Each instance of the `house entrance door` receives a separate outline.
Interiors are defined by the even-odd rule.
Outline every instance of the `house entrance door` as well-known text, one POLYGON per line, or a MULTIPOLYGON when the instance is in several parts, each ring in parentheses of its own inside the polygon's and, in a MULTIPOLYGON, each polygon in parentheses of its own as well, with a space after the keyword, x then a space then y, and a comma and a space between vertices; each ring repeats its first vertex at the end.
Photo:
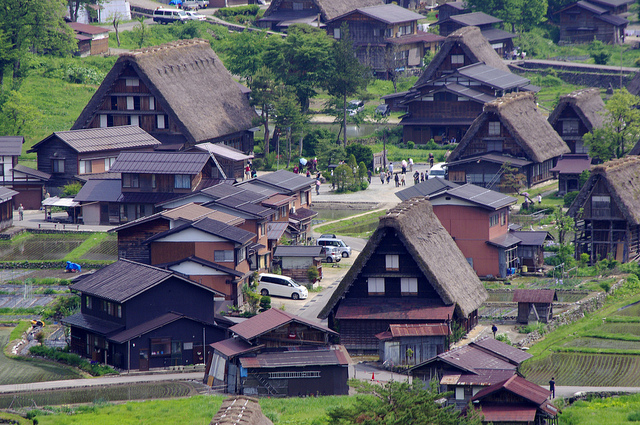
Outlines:
POLYGON ((139 354, 139 370, 142 371, 148 371, 149 369, 149 350, 147 349, 140 349, 139 354))

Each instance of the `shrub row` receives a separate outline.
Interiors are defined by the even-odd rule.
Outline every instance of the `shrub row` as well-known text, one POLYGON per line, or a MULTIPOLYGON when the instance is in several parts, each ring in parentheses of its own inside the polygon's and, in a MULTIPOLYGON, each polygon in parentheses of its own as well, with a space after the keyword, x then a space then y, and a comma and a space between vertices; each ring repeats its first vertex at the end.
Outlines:
POLYGON ((118 374, 115 370, 108 366, 102 365, 95 363, 91 363, 85 359, 77 355, 64 350, 42 346, 35 346, 30 348, 30 353, 35 356, 39 356, 76 367, 94 376, 100 376, 108 374, 118 374))
POLYGON ((230 17, 239 15, 252 16, 256 16, 261 6, 257 5, 249 5, 245 6, 220 8, 214 14, 219 17, 230 17))

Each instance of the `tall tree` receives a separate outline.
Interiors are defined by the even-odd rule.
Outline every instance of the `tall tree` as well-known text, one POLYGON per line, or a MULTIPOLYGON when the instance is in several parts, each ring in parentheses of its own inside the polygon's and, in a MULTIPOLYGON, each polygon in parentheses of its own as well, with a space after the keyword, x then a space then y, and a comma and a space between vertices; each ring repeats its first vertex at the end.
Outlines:
POLYGON ((591 155, 605 161, 615 157, 620 158, 637 142, 640 137, 640 110, 636 108, 640 105, 640 97, 631 94, 624 88, 615 91, 613 95, 605 105, 605 119, 604 126, 600 129, 596 129, 589 133, 585 134, 584 141, 589 147, 591 155))
POLYGON ((264 63, 274 72, 278 80, 287 86, 292 87, 304 112, 308 111, 310 98, 317 94, 317 88, 323 86, 328 76, 331 62, 332 40, 324 30, 306 25, 296 25, 289 27, 287 36, 284 40, 279 37, 268 37, 263 57, 264 63))
MULTIPOLYGON (((232 73, 250 81, 253 75, 263 68, 264 63, 262 58, 267 44, 267 36, 266 31, 257 32, 255 31, 245 31, 238 33, 232 33, 227 37, 221 41, 219 48, 215 50, 220 52, 224 59, 225 67, 232 73)), ((280 39, 280 37, 274 36, 275 39, 280 39)))
POLYGON ((340 37, 334 45, 332 50, 333 64, 330 75, 326 83, 327 90, 330 96, 340 100, 342 104, 343 145, 346 146, 347 138, 346 134, 347 112, 347 97, 355 94, 362 90, 366 89, 371 74, 368 68, 360 63, 355 54, 355 50, 349 32, 348 25, 344 22, 340 29, 340 37))
POLYGON ((475 11, 480 11, 491 15, 503 20, 506 23, 512 25, 512 31, 515 31, 516 25, 527 30, 543 21, 547 12, 548 4, 547 0, 466 0, 467 5, 475 11))
POLYGON ((96 5, 101 2, 97 0, 68 0, 68 4, 69 16, 72 21, 77 22, 79 12, 81 8, 86 8, 90 5, 96 5))
POLYGON ((0 115, 0 134, 15 135, 22 135, 36 125, 42 114, 30 99, 18 92, 11 90, 3 97, 5 101, 1 102, 0 115))
POLYGON ((270 152, 270 133, 269 128, 270 118, 274 108, 274 104, 277 98, 275 76, 270 69, 263 67, 253 76, 249 83, 251 90, 251 104, 260 109, 260 117, 257 118, 257 122, 264 126, 264 151, 265 157, 270 152))
POLYGON ((303 128, 307 121, 307 116, 303 113, 293 90, 288 87, 284 86, 277 89, 277 97, 274 103, 275 123, 281 134, 286 134, 287 150, 287 169, 290 165, 292 149, 292 137, 302 132, 303 128))
POLYGON ((350 380, 348 384, 360 394, 368 394, 370 397, 358 397, 358 401, 349 407, 338 407, 328 411, 329 423, 333 425, 347 425, 351 424, 372 425, 481 425, 481 417, 476 414, 474 409, 470 409, 469 416, 463 417, 452 405, 443 406, 436 401, 447 395, 438 393, 434 384, 425 390, 422 382, 416 379, 413 383, 394 381, 390 381, 382 385, 373 384, 365 381, 350 380))

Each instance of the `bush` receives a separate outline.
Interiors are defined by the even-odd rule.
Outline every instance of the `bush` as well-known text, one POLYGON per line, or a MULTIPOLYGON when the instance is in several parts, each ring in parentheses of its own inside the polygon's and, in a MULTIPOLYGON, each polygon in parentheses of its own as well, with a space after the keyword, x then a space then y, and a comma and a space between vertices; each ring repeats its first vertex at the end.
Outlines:
POLYGON ((497 340, 506 344, 511 345, 513 345, 512 344, 509 338, 506 334, 497 334, 495 338, 497 340))
POLYGON ((415 147, 415 143, 412 141, 408 141, 407 144, 407 148, 410 149, 414 149, 415 147))
POLYGON ((231 17, 239 15, 249 16, 253 16, 257 15, 258 11, 259 11, 260 7, 259 5, 246 5, 248 6, 229 7, 221 8, 216 11, 215 15, 219 17, 231 17))
POLYGON ((605 281, 601 282, 600 282, 599 286, 603 289, 605 293, 607 293, 609 292, 611 288, 611 284, 609 282, 605 281))
POLYGON ((573 202, 577 196, 579 192, 578 191, 574 191, 572 192, 568 192, 568 193, 564 195, 563 202, 563 206, 568 208, 573 202))
POLYGON ((314 266, 310 266, 307 271, 307 276, 312 285, 314 283, 318 280, 319 276, 318 268, 314 266))
POLYGON ((85 359, 75 354, 70 353, 66 350, 56 349, 43 346, 35 346, 30 348, 30 353, 35 356, 40 356, 76 367, 94 376, 100 376, 108 374, 118 374, 115 370, 108 366, 95 363, 91 363, 85 359))
POLYGON ((633 412, 628 415, 627 420, 631 422, 636 421, 640 421, 640 411, 635 411, 637 412, 633 412))
POLYGON ((261 312, 271 309, 271 297, 269 296, 262 296, 260 299, 260 307, 259 312, 261 312))

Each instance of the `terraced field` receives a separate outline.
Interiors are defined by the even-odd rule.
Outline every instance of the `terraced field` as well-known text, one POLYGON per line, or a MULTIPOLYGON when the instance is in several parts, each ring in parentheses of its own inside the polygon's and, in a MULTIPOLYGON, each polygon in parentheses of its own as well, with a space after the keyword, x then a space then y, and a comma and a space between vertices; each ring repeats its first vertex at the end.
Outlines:
MULTIPOLYGON (((15 360, 6 357, 3 352, 0 352, 0 385, 15 384, 26 384, 36 382, 81 378, 80 374, 72 368, 63 366, 52 362, 15 360)), ((6 327, 0 328, 0 346, 3 347, 8 343, 9 335, 12 328, 6 327)))
POLYGON ((566 347, 580 347, 598 349, 629 350, 640 350, 640 341, 631 341, 602 338, 582 337, 571 340, 563 345, 566 347))

